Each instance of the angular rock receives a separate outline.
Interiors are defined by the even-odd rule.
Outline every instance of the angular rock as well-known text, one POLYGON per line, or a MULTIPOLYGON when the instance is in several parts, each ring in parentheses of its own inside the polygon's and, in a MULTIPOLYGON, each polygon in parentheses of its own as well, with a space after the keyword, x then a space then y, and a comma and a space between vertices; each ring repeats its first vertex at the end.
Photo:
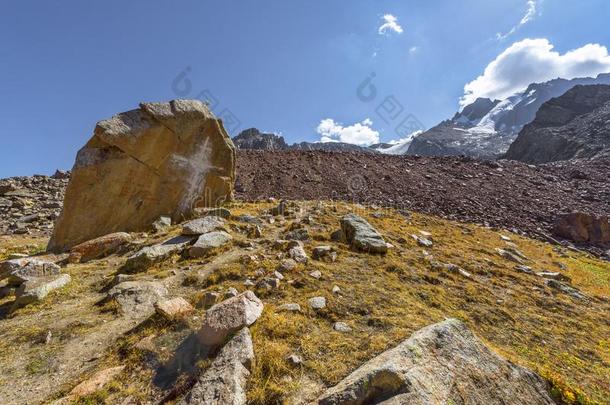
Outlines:
POLYGON ((157 301, 154 305, 156 312, 163 317, 169 320, 173 320, 182 317, 187 314, 193 311, 194 309, 188 301, 181 297, 177 297, 169 300, 163 300, 157 301))
POLYGON ((190 247, 188 253, 191 258, 195 258, 204 256, 208 254, 213 250, 221 247, 229 243, 232 239, 231 235, 223 231, 214 231, 202 235, 198 238, 194 245, 190 247))
POLYGON ((308 300, 309 305, 312 309, 317 310, 322 309, 326 307, 326 298, 321 296, 317 297, 313 297, 308 300))
POLYGON ((251 335, 248 328, 244 327, 240 330, 224 346, 208 368, 199 378, 189 393, 179 404, 183 405, 246 405, 246 385, 254 359, 254 353, 251 335))
POLYGON ((577 289, 569 285, 559 281, 551 279, 548 280, 546 280, 546 285, 560 292, 568 295, 576 299, 584 301, 589 298, 577 289))
POLYGON ((550 405, 555 404, 548 392, 548 384, 532 371, 513 364, 492 352, 459 320, 451 319, 426 327, 414 333, 410 338, 366 363, 320 397, 316 403, 322 405, 351 404, 356 405, 373 403, 396 404, 513 404, 550 405))
POLYGON ((33 302, 41 301, 52 291, 66 285, 71 282, 71 277, 67 274, 62 274, 58 275, 48 276, 38 278, 34 278, 25 282, 15 291, 16 299, 14 303, 14 308, 18 308, 29 304, 33 302))
POLYGON ((200 235, 208 233, 216 230, 220 230, 224 228, 225 222, 221 217, 211 216, 207 216, 189 221, 182 225, 182 235, 200 235))
POLYGON ((122 268, 122 271, 131 273, 144 271, 156 263, 160 262, 168 258, 172 255, 182 252, 192 242, 193 238, 186 236, 178 236, 156 245, 145 247, 140 250, 129 257, 122 268))
POLYGON ((167 288, 161 282, 147 281, 128 281, 118 284, 109 290, 107 298, 116 300, 122 310, 123 314, 134 317, 143 317, 152 315, 155 310, 154 305, 168 294, 167 288))
POLYGON ((278 267, 278 272, 283 272, 290 271, 295 269, 297 265, 296 261, 292 259, 287 259, 282 261, 278 267))
POLYGON ((46 276, 57 275, 59 274, 61 269, 57 264, 34 257, 28 257, 24 258, 8 260, 0 263, 0 280, 7 278, 10 285, 18 285, 32 279, 46 276))
POLYGON ((509 251, 504 249, 496 248, 497 253, 504 258, 508 260, 519 264, 523 264, 523 260, 517 255, 512 252, 509 251))
POLYGON ((65 194, 63 210, 55 226, 48 248, 52 251, 63 251, 87 240, 118 231, 145 231, 160 215, 169 215, 175 223, 192 216, 195 207, 215 206, 223 201, 232 199, 235 174, 235 149, 220 120, 216 119, 205 104, 197 100, 174 100, 161 103, 142 103, 138 109, 122 113, 98 123, 92 137, 78 153, 65 194))
POLYGON ((575 242, 582 243, 586 242, 591 243, 600 243, 598 244, 610 243, 610 225, 607 217, 600 217, 580 212, 575 212, 558 216, 554 225, 553 233, 557 236, 571 240, 575 242))
POLYGON ((383 238, 367 221, 355 214, 347 214, 341 220, 341 228, 347 242, 351 244, 352 247, 358 250, 371 253, 379 253, 383 254, 387 252, 387 244, 383 238))
POLYGON ((107 256, 115 252, 122 246, 130 242, 132 238, 130 234, 123 232, 117 232, 100 237, 74 246, 70 251, 70 261, 73 263, 77 262, 74 257, 78 256, 78 262, 85 262, 107 256))
POLYGON ((230 334, 238 330, 254 323, 260 316, 263 310, 263 304, 252 291, 247 291, 215 305, 206 311, 204 322, 201 328, 198 332, 198 336, 201 343, 208 346, 216 346, 222 344, 230 334))
POLYGON ((291 259, 298 263, 308 263, 308 257, 304 249, 303 243, 300 241, 291 241, 288 245, 289 252, 288 252, 291 259))
POLYGON ((171 217, 165 216, 160 216, 157 220, 153 222, 152 227, 155 231, 160 232, 168 228, 172 225, 172 221, 171 217))

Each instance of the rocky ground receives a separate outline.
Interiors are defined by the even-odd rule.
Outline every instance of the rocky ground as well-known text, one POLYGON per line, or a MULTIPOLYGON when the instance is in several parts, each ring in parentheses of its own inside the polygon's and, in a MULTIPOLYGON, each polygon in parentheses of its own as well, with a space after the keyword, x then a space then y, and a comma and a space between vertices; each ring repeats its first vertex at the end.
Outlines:
POLYGON ((461 402, 464 398, 483 403, 510 403, 516 391, 526 403, 551 404, 546 390, 565 403, 605 403, 610 400, 608 342, 609 264, 587 254, 506 232, 415 213, 339 202, 291 201, 281 204, 276 202, 234 203, 214 213, 227 218, 207 217, 185 224, 161 227, 156 233, 115 234, 74 248, 70 255, 37 256, 33 265, 22 266, 48 239, 40 236, 16 235, 0 239, 0 259, 14 257, 11 266, 1 265, 0 277, 11 271, 0 301, 0 395, 3 403, 170 403, 310 404, 340 404, 346 394, 358 396, 359 403, 376 403, 383 399, 403 400, 411 395, 422 403, 461 402), (24 306, 15 306, 34 281, 56 280, 61 275, 70 275, 67 285, 53 285, 24 306), (222 348, 209 350, 225 336, 236 332, 222 348), (46 267, 47 275, 39 276, 41 262, 56 262, 46 267), (373 389, 361 381, 374 380, 373 389))
POLYGON ((27 177, 17 177, 6 179, 0 179, 0 234, 22 234, 49 235, 55 220, 59 215, 63 204, 65 189, 69 180, 68 173, 57 172, 53 177, 38 175, 27 177))
MULTIPOLYGON (((328 199, 368 203, 427 213, 451 219, 488 225, 508 229, 515 229, 527 235, 546 239, 550 235, 556 216, 563 212, 580 211, 601 215, 610 214, 610 159, 603 160, 559 162, 545 165, 533 166, 513 161, 484 162, 461 157, 431 157, 391 156, 348 153, 239 151, 237 165, 237 198, 248 200, 270 197, 296 199, 328 199)), ((601 254, 604 249, 593 249, 601 254)))
MULTIPOLYGON (((485 162, 459 157, 429 157, 395 156, 314 151, 242 151, 237 151, 237 199, 254 200, 270 197, 293 199, 317 199, 351 201, 422 212, 447 218, 516 230, 530 236, 546 239, 551 233, 555 217, 563 212, 580 211, 601 215, 610 214, 610 159, 582 160, 534 166, 512 161, 485 162)), ((54 219, 59 215, 67 179, 42 176, 0 179, 0 230, 2 234, 25 233, 49 235, 54 219)), ((585 246, 601 255, 605 249, 585 246)))

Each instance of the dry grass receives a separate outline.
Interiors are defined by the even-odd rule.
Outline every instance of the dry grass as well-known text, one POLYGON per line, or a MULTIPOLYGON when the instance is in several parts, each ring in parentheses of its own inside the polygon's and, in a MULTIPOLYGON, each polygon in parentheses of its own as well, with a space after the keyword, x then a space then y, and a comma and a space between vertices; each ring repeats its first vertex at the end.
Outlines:
MULTIPOLYGON (((248 386, 248 401, 253 404, 289 403, 314 399, 323 387, 335 384, 367 360, 400 342, 422 327, 454 316, 464 321, 494 350, 514 362, 537 371, 552 382, 556 395, 569 403, 610 403, 610 264, 584 254, 561 249, 513 234, 416 214, 406 217, 397 212, 384 210, 379 218, 372 214, 377 211, 343 203, 301 202, 302 215, 314 218, 307 228, 314 241, 305 244, 308 254, 316 245, 331 245, 339 254, 335 263, 312 261, 286 274, 278 291, 255 290, 265 303, 263 315, 252 327, 256 360, 248 386), (386 256, 370 255, 351 251, 348 246, 330 240, 330 233, 338 227, 340 216, 352 210, 369 220, 394 247, 386 256), (499 234, 507 235, 529 259, 526 264, 537 270, 560 271, 572 279, 572 284, 592 299, 584 303, 549 289, 540 277, 517 272, 513 263, 499 256, 495 249, 507 246, 499 234), (410 236, 422 230, 431 232, 435 244, 425 252, 410 236), (315 295, 327 297, 327 308, 318 312, 308 309, 307 300, 315 295), (434 263, 454 263, 472 274, 472 280, 450 272, 434 263), (276 312, 278 305, 292 302, 301 304, 300 313, 276 312), (347 322, 353 330, 349 333, 337 333, 331 326, 337 321, 347 322), (304 361, 303 365, 293 366, 285 358, 290 354, 298 354, 304 361), (308 275, 316 269, 323 274, 318 281, 308 275), (336 284, 341 290, 338 295, 331 292, 336 284)), ((208 258, 195 260, 173 260, 157 265, 141 276, 167 278, 177 267, 180 281, 170 291, 196 304, 206 291, 224 291, 232 286, 243 292, 245 278, 257 279, 261 271, 270 276, 281 261, 282 251, 272 245, 297 219, 262 225, 263 235, 252 252, 238 247, 247 239, 248 225, 233 220, 228 223, 235 242, 230 250, 208 258), (242 255, 256 255, 259 261, 241 261, 242 255)), ((168 360, 183 340, 200 325, 205 310, 199 308, 189 320, 176 324, 165 323, 154 317, 119 338, 97 368, 120 364, 127 365, 122 377, 91 397, 81 399, 81 403, 116 403, 129 396, 138 401, 156 401, 169 394, 151 383, 156 367, 168 360), (135 348, 138 342, 154 334, 154 354, 135 348)), ((274 204, 234 203, 230 208, 234 215, 246 214, 259 215, 274 204)), ((85 293, 83 286, 75 286, 60 293, 44 305, 61 305, 62 299, 85 293)), ((100 261, 73 269, 90 273, 89 278, 102 271, 100 261)), ((46 328, 23 330, 26 341, 40 339, 46 328)), ((176 396, 189 386, 183 375, 176 385, 176 396)), ((103 272, 108 275, 121 263, 109 262, 103 272)), ((32 369, 44 371, 43 363, 33 363, 32 369)), ((174 227, 167 235, 178 233, 174 227)))

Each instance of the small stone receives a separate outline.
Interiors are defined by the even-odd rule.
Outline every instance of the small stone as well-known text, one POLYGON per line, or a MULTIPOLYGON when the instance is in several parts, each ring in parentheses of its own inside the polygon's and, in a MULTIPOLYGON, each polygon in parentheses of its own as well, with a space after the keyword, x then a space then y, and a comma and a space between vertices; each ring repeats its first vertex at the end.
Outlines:
POLYGON ((346 323, 342 322, 335 322, 333 325, 333 329, 336 331, 344 333, 351 332, 352 330, 346 323))
POLYGON ((275 271, 274 273, 274 277, 280 280, 283 280, 284 278, 284 277, 279 271, 275 271))
POLYGON ((237 296, 239 293, 237 289, 233 287, 230 287, 225 294, 225 298, 231 298, 237 296))
POLYGON ((303 363, 303 361, 301 357, 295 354, 290 354, 292 355, 287 356, 286 359, 290 364, 295 365, 299 365, 303 363))
POLYGON ((510 242, 512 239, 509 237, 505 235, 500 235, 501 240, 505 241, 506 242, 510 242))
POLYGON ((130 242, 132 238, 130 234, 123 232, 118 232, 103 236, 84 242, 73 247, 70 251, 69 261, 72 263, 85 262, 107 256, 113 253, 126 244, 130 242))
POLYGON ((171 217, 167 216, 160 216, 152 225, 153 229, 157 232, 160 232, 168 228, 172 225, 171 217))
POLYGON ((312 309, 317 310, 322 309, 326 307, 326 299, 325 297, 317 296, 319 297, 314 297, 309 299, 308 301, 309 305, 312 309))
POLYGON ((496 248, 496 252, 497 251, 499 255, 508 260, 521 264, 523 264, 523 261, 518 256, 511 252, 507 250, 496 248))
POLYGON ((249 287, 255 286, 255 284, 252 280, 248 279, 243 282, 243 284, 244 286, 249 287))
POLYGON ((123 272, 131 273, 144 271, 155 264, 168 258, 172 255, 182 252, 192 241, 192 237, 182 236, 178 236, 156 245, 144 247, 129 257, 128 258, 122 269, 123 272))
POLYGON ((517 271, 528 274, 534 274, 534 272, 531 267, 523 265, 518 265, 514 267, 517 271))
POLYGON ((281 305, 277 307, 277 312, 283 312, 281 311, 292 312, 300 312, 301 308, 299 304, 293 303, 287 303, 281 305))
POLYGON ((201 301, 202 306, 206 309, 209 308, 215 304, 220 298, 220 293, 216 292, 206 292, 203 297, 201 301))
POLYGON ((543 278, 570 282, 571 280, 570 278, 558 272, 553 272, 543 271, 541 272, 537 272, 536 275, 543 278))
POLYGON ((308 274, 315 279, 320 279, 322 277, 322 273, 320 271, 316 270, 308 274))
POLYGON ((291 241, 288 246, 289 246, 289 256, 294 260, 299 263, 307 263, 308 257, 304 249, 303 243, 300 241, 291 241))
POLYGON ((547 279, 546 282, 547 286, 557 290, 579 300, 588 300, 587 296, 582 293, 577 289, 559 281, 551 279, 547 279))
POLYGON ((335 285, 334 287, 333 285, 332 291, 334 294, 338 294, 341 290, 339 286, 335 285))
POLYGON ((295 269, 297 265, 296 261, 292 259, 287 259, 282 261, 278 267, 278 272, 283 272, 290 271, 295 269))
POLYGON ((187 314, 193 311, 194 309, 188 301, 181 297, 179 297, 169 300, 163 300, 156 302, 154 306, 157 313, 163 317, 169 320, 173 320, 182 317, 187 314))
POLYGON ((280 284, 280 279, 268 277, 261 280, 257 283, 257 287, 263 289, 271 290, 279 288, 280 284))
POLYGON ((200 235, 219 230, 224 230, 225 222, 222 218, 214 216, 205 217, 199 218, 189 221, 182 225, 182 235, 200 235))
POLYGON ((418 245, 425 247, 431 247, 433 246, 433 242, 430 240, 423 237, 420 237, 416 235, 411 235, 414 240, 418 243, 418 245))
POLYGON ((167 289, 162 283, 154 281, 126 281, 115 286, 109 290, 107 298, 115 300, 120 306, 123 314, 138 318, 152 315, 155 311, 154 304, 159 301, 165 298, 168 293, 167 289))

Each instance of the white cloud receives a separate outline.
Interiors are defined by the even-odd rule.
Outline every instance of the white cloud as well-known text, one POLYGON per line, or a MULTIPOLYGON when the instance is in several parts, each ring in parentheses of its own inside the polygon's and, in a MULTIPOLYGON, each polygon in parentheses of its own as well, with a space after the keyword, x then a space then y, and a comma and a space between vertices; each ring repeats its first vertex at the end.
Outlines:
POLYGON ((419 51, 419 47, 417 46, 411 46, 413 47, 409 48, 409 53, 412 54, 413 54, 419 51))
POLYGON ((341 142, 367 146, 379 142, 379 132, 374 130, 372 127, 373 122, 368 118, 362 121, 349 126, 344 127, 343 125, 334 121, 332 118, 322 119, 316 130, 321 136, 320 142, 341 142))
POLYGON ((460 101, 461 107, 469 104, 479 97, 487 97, 493 99, 502 99, 525 89, 531 83, 543 82, 557 78, 571 79, 578 77, 593 77, 600 73, 610 72, 610 56, 606 47, 598 44, 588 44, 582 47, 561 54, 553 50, 554 46, 546 39, 526 39, 513 44, 499 55, 485 69, 482 75, 464 86, 464 94, 460 101))
POLYGON ((496 37, 501 40, 504 39, 513 34, 522 26, 526 24, 531 21, 535 17, 539 0, 527 0, 527 9, 525 14, 522 18, 517 25, 513 26, 509 31, 503 34, 497 32, 496 37))
POLYGON ((383 17, 383 23, 378 29, 378 33, 381 35, 385 35, 388 31, 392 31, 399 34, 403 33, 403 29, 398 22, 398 19, 394 16, 390 14, 385 14, 383 17))

